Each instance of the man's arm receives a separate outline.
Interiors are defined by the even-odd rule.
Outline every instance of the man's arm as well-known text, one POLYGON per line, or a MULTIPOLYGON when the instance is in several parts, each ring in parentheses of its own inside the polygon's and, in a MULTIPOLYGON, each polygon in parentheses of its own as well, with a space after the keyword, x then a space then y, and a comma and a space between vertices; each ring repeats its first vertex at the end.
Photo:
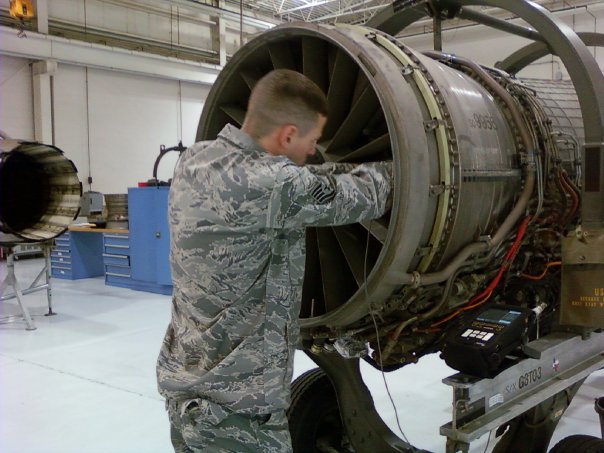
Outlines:
POLYGON ((318 174, 305 167, 287 166, 279 176, 277 183, 274 187, 269 206, 267 226, 274 228, 287 228, 303 226, 321 226, 340 225, 378 218, 384 214, 388 205, 393 183, 392 170, 392 161, 357 165, 349 173, 331 174, 318 174))
POLYGON ((305 165, 304 167, 314 174, 318 175, 341 174, 350 172, 360 164, 347 163, 343 163, 327 162, 322 164, 315 164, 305 165))

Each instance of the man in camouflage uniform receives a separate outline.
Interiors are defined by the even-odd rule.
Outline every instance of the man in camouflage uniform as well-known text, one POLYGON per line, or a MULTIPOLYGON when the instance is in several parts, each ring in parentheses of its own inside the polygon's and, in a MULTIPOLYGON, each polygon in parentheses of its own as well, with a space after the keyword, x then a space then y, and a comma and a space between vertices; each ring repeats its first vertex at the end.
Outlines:
POLYGON ((377 218, 384 214, 392 183, 392 163, 304 165, 307 156, 312 155, 326 121, 327 107, 325 96, 314 83, 301 74, 288 70, 274 70, 264 77, 254 86, 242 130, 227 124, 214 141, 197 143, 182 154, 176 168, 170 192, 169 215, 171 234, 171 262, 174 285, 172 316, 159 356, 157 370, 160 393, 166 398, 175 452, 236 452, 287 453, 292 449, 285 412, 289 404, 294 352, 299 336, 298 318, 305 261, 305 226, 339 225, 377 218))

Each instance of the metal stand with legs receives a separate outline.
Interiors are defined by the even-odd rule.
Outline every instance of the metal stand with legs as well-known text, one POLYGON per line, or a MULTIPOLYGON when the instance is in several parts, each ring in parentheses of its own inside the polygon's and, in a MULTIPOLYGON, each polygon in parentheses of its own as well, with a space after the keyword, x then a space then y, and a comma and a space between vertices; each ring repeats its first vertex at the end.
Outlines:
POLYGON ((53 316, 57 314, 52 310, 52 297, 51 274, 51 268, 50 255, 52 247, 52 242, 42 244, 42 250, 44 255, 45 263, 44 267, 32 284, 33 287, 44 274, 46 283, 45 285, 41 285, 40 284, 41 288, 46 287, 47 297, 48 311, 44 316, 53 316))
POLYGON ((14 255, 12 247, 7 248, 6 264, 7 262, 7 275, 0 284, 0 301, 16 298, 22 312, 22 316, 8 316, 0 318, 0 324, 5 323, 12 322, 17 318, 23 318, 27 325, 26 330, 34 330, 36 329, 28 309, 22 300, 24 295, 41 290, 46 289, 47 293, 48 311, 44 316, 51 316, 57 314, 52 311, 52 295, 50 265, 50 255, 51 243, 40 243, 45 259, 43 268, 28 288, 21 290, 21 289, 15 274, 14 255), (10 294, 5 294, 5 290, 11 286, 15 292, 10 294), (46 283, 38 284, 43 276, 46 283))

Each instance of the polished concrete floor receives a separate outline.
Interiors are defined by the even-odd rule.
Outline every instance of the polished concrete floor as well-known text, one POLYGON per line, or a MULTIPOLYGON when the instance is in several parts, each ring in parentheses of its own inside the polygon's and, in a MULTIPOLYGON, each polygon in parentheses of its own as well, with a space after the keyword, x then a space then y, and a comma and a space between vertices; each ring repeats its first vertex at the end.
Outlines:
MULTIPOLYGON (((25 331, 25 323, 17 318, 0 326, 0 453, 167 453, 171 451, 163 402, 156 390, 155 365, 158 349, 170 316, 170 297, 106 286, 102 277, 77 281, 53 280, 53 316, 44 316, 48 311, 45 290, 23 296, 38 329, 25 331)), ((422 359, 420 363, 385 375, 405 434, 414 445, 435 452, 445 452, 445 439, 438 434, 439 426, 450 420, 451 390, 440 381, 454 372, 433 354, 422 359)), ((604 395, 604 373, 600 371, 590 376, 559 425, 551 444, 568 435, 579 433, 600 435, 599 423, 593 408, 594 397, 604 395)), ((395 415, 380 373, 367 366, 363 368, 366 383, 370 387, 379 412, 392 429, 396 429, 395 415)), ((26 259, 15 263, 21 287, 27 287, 42 267, 42 259, 26 259)), ((0 303, 0 316, 19 315, 19 309, 14 298, 0 303)), ((307 357, 301 354, 296 359, 296 376, 314 365, 307 357)), ((486 447, 486 436, 471 444, 471 452, 484 452, 486 447)), ((6 274, 6 263, 1 261, 0 278, 6 274)))

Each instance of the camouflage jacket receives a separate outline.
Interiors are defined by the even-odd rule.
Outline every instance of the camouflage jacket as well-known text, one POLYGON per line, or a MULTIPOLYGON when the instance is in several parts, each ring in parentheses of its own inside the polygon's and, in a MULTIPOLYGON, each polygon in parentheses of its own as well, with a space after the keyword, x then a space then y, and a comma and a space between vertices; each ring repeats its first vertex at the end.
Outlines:
POLYGON ((293 368, 293 356, 299 335, 298 319, 305 260, 305 227, 347 224, 382 216, 392 187, 391 163, 366 164, 355 167, 349 164, 328 164, 299 167, 286 157, 270 155, 246 134, 227 124, 215 141, 197 143, 182 154, 176 166, 169 197, 169 218, 171 237, 171 263, 174 286, 172 317, 158 359, 157 374, 160 393, 171 400, 206 399, 229 410, 245 413, 269 413, 289 406, 289 389, 293 368))

